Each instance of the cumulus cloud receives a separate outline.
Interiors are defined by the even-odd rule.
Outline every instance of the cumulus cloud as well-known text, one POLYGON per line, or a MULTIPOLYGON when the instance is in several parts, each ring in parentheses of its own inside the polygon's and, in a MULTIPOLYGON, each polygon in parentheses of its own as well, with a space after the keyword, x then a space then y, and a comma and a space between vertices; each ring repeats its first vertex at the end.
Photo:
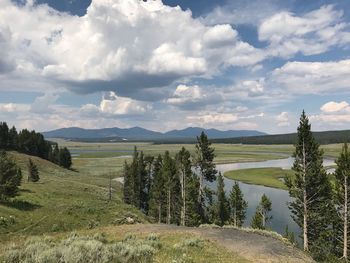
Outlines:
POLYGON ((201 106, 206 106, 217 103, 223 100, 220 94, 215 92, 211 88, 211 90, 207 88, 206 90, 202 88, 197 85, 190 86, 182 84, 177 86, 172 96, 166 100, 167 104, 179 107, 183 109, 194 110, 201 106))
POLYGON ((269 51, 270 55, 277 56, 288 57, 299 52, 305 55, 311 55, 323 53, 328 50, 333 46, 342 46, 350 43, 350 39, 349 24, 342 21, 344 12, 335 10, 334 6, 329 5, 327 6, 323 6, 319 9, 312 11, 301 16, 288 12, 280 12, 270 17, 263 21, 258 30, 259 38, 262 41, 267 41, 269 44, 269 51))
POLYGON ((338 102, 331 101, 326 103, 320 108, 322 112, 327 113, 332 113, 337 112, 346 111, 350 112, 350 106, 346 101, 338 102))
MULTIPOLYGON (((134 97, 140 90, 167 86, 184 78, 211 76, 218 73, 221 67, 253 65, 265 58, 260 51, 237 37, 238 33, 228 24, 212 26, 207 26, 197 19, 193 18, 189 10, 184 11, 179 7, 171 7, 163 4, 161 0, 148 1, 130 0, 93 0, 85 15, 81 17, 59 12, 45 5, 16 5, 9 0, 0 0, 1 35, 0 42, 1 47, 6 46, 9 54, 15 53, 16 71, 32 76, 32 81, 39 79, 49 79, 78 93, 89 93, 99 91, 115 91, 123 97, 134 97), (21 17, 21 21, 14 22, 14 17, 21 17)), ((0 67, 4 68, 3 64, 6 57, 1 56, 0 67)))
POLYGON ((143 114, 152 109, 152 106, 149 104, 144 102, 133 100, 132 99, 118 96, 113 92, 111 92, 102 99, 99 106, 92 104, 86 104, 81 107, 81 113, 89 115, 100 114, 105 116, 126 115, 130 116, 133 115, 138 115, 143 114))

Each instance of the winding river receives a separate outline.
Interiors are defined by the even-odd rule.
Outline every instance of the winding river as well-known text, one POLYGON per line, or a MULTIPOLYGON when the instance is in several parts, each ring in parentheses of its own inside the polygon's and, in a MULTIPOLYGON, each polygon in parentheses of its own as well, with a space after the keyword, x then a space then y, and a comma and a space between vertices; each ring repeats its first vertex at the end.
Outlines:
MULTIPOLYGON (((294 232, 296 238, 301 231, 291 217, 291 214, 287 204, 290 200, 288 192, 284 190, 278 189, 257 185, 247 184, 239 182, 240 187, 244 195, 244 197, 248 202, 248 208, 244 225, 249 227, 251 219, 255 212, 255 210, 259 203, 262 195, 265 193, 270 199, 272 203, 272 219, 268 227, 281 234, 284 234, 286 225, 288 225, 289 230, 294 232)), ((253 168, 280 167, 283 169, 290 169, 293 163, 294 159, 290 157, 288 158, 275 160, 271 160, 259 162, 235 163, 225 164, 220 164, 216 166, 218 171, 219 171, 223 174, 228 171, 235 170, 253 168)), ((234 182, 234 180, 224 177, 225 189, 228 194, 231 190, 234 182)), ((334 160, 326 159, 324 161, 324 166, 329 166, 334 164, 334 160)), ((216 189, 216 182, 214 182, 209 184, 209 188, 216 189)))

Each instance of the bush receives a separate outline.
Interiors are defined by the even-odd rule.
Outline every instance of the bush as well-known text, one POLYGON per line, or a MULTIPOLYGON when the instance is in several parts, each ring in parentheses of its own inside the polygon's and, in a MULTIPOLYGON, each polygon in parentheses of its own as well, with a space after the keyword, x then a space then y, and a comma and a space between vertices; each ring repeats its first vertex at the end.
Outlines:
POLYGON ((111 262, 128 263, 141 262, 145 263, 152 262, 153 257, 160 245, 158 237, 153 234, 144 239, 139 239, 131 235, 127 236, 123 241, 114 243, 108 243, 104 234, 96 234, 93 236, 80 236, 75 233, 71 233, 69 237, 61 241, 55 241, 49 238, 41 238, 37 237, 28 239, 23 246, 9 247, 5 254, 5 263, 49 263, 53 262, 72 263, 107 263, 111 262))
POLYGON ((6 227, 10 225, 12 225, 16 223, 15 218, 12 216, 6 217, 0 216, 0 227, 6 227))

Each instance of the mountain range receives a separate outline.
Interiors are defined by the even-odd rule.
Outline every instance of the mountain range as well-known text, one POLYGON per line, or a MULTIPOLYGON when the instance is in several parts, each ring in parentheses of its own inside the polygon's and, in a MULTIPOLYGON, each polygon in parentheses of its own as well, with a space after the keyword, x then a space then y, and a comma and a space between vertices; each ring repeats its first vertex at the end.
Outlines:
POLYGON ((87 129, 76 127, 70 127, 44 132, 41 133, 47 138, 60 138, 78 140, 90 140, 97 141, 99 140, 106 141, 144 140, 160 140, 183 139, 193 139, 203 131, 207 134, 209 138, 215 139, 228 138, 243 137, 266 135, 266 133, 254 130, 228 130, 224 131, 215 129, 206 129, 198 127, 190 127, 180 130, 173 130, 162 133, 138 127, 126 128, 121 128, 113 127, 115 128, 92 129, 87 129))

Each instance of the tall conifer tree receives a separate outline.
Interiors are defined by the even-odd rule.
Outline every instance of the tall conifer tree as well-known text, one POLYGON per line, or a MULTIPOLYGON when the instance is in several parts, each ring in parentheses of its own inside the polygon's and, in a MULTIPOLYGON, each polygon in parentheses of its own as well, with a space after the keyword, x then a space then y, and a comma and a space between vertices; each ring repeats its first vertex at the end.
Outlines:
POLYGON ((238 182, 235 181, 231 191, 230 194, 230 200, 229 198, 231 209, 231 220, 233 223, 235 227, 240 227, 243 225, 246 215, 246 210, 248 206, 248 202, 244 200, 244 197, 242 192, 239 186, 238 182))
POLYGON ((340 225, 339 230, 340 236, 336 238, 340 241, 342 249, 342 256, 347 262, 349 255, 348 257, 349 233, 349 224, 350 218, 349 214, 350 208, 350 152, 346 143, 345 143, 343 147, 340 155, 336 161, 337 167, 335 172, 336 184, 336 191, 335 202, 337 210, 338 215, 340 220, 340 225))
POLYGON ((309 251, 313 243, 322 238, 324 232, 330 224, 329 219, 331 208, 332 190, 325 170, 323 166, 323 152, 319 149, 319 145, 315 140, 311 130, 311 126, 307 117, 303 111, 301 116, 297 134, 297 140, 294 154, 295 160, 292 168, 295 173, 295 177, 287 177, 285 181, 287 187, 288 187, 290 196, 293 198, 289 206, 293 214, 294 221, 300 226, 303 231, 302 237, 303 241, 303 247, 305 251, 309 251))
POLYGON ((211 192, 206 186, 206 181, 212 182, 216 180, 217 171, 213 162, 215 156, 213 147, 211 147, 211 144, 206 134, 203 131, 197 139, 197 143, 195 147, 195 165, 198 173, 199 179, 198 209, 198 213, 199 213, 202 223, 208 221, 208 217, 207 213, 208 213, 206 205, 208 203, 206 199, 210 199, 211 192))

